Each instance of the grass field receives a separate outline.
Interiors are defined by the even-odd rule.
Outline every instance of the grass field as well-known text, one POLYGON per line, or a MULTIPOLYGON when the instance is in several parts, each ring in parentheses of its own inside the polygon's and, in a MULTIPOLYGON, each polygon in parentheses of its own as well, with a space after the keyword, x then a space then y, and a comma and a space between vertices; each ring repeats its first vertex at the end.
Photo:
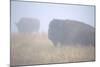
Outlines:
POLYGON ((38 64, 42 64, 55 63, 72 62, 87 61, 91 61, 95 60, 95 50, 93 46, 72 46, 68 45, 65 47, 55 47, 52 43, 48 38, 47 34, 45 33, 38 34, 40 33, 29 34, 13 33, 11 33, 11 58, 10 57, 11 61, 11 65, 23 65, 38 64))

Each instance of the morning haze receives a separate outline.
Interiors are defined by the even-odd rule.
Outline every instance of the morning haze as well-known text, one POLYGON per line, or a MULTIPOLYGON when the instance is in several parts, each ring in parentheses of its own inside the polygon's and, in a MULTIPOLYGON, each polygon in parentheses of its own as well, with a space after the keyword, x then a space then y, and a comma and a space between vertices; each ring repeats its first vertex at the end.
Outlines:
POLYGON ((11 1, 11 41, 10 60, 10 64, 12 67, 16 67, 16 65, 33 65, 42 64, 65 63, 74 62, 91 61, 95 61, 95 20, 95 6, 77 5, 65 4, 67 5, 62 4, 58 4, 42 3, 33 2, 15 1, 11 1))
POLYGON ((18 30, 15 24, 16 23, 18 23, 19 22, 21 18, 26 17, 31 18, 35 18, 39 19, 40 23, 40 27, 39 31, 42 32, 48 32, 48 26, 51 20, 56 19, 65 19, 63 20, 69 19, 81 21, 94 27, 94 23, 95 19, 94 16, 95 18, 95 13, 94 11, 95 7, 93 6, 84 6, 80 5, 82 6, 74 5, 62 5, 64 4, 60 5, 58 4, 54 4, 40 3, 42 4, 38 3, 28 2, 24 2, 12 1, 11 4, 11 9, 12 7, 11 12, 11 19, 12 17, 11 21, 11 25, 12 29, 11 27, 11 32, 18 32, 18 30))

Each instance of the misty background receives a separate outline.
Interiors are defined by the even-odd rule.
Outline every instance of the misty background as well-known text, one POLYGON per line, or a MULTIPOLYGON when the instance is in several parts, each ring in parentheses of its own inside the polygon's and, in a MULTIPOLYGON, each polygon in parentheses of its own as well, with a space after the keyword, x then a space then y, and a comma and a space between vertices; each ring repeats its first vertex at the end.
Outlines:
POLYGON ((81 21, 94 27, 95 19, 95 8, 94 6, 90 6, 76 5, 71 5, 67 4, 69 5, 59 4, 54 4, 44 3, 28 2, 12 1, 11 2, 11 32, 18 32, 18 30, 15 23, 18 23, 19 22, 21 18, 26 17, 31 18, 35 18, 39 19, 40 23, 40 27, 39 32, 48 32, 48 27, 51 20, 56 19, 65 19, 63 20, 68 19, 81 21))

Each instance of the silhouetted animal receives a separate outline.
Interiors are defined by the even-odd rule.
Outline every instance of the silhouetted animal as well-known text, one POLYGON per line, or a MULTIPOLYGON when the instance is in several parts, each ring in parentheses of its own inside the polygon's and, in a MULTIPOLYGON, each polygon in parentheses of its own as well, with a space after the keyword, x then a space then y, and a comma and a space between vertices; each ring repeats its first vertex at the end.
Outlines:
POLYGON ((38 19, 30 18, 21 18, 17 24, 16 22, 16 26, 17 26, 19 32, 28 33, 34 32, 38 32, 40 25, 40 21, 38 19))
POLYGON ((48 36, 48 37, 56 47, 59 43, 61 46, 64 45, 62 46, 67 45, 72 45, 70 44, 74 45, 76 44, 85 45, 94 45, 95 43, 95 29, 91 26, 87 24, 83 23, 79 21, 71 20, 63 20, 55 19, 51 21, 49 25, 48 36))

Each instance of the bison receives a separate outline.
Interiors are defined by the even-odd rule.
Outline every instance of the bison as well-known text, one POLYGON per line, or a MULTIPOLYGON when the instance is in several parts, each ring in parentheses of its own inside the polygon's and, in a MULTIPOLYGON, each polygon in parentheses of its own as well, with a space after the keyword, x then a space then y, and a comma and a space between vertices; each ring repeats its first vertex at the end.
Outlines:
POLYGON ((69 45, 76 45, 74 44, 83 45, 94 45, 95 43, 95 31, 94 27, 91 26, 87 24, 83 23, 79 21, 73 20, 67 20, 69 19, 65 20, 58 19, 54 19, 50 22, 49 26, 48 35, 48 37, 55 46, 58 46, 60 43, 60 46, 69 45))
POLYGON ((16 25, 18 29, 19 32, 25 33, 38 32, 40 25, 40 21, 37 19, 32 18, 28 18, 24 17, 25 18, 21 18, 17 24, 16 22, 16 25))

